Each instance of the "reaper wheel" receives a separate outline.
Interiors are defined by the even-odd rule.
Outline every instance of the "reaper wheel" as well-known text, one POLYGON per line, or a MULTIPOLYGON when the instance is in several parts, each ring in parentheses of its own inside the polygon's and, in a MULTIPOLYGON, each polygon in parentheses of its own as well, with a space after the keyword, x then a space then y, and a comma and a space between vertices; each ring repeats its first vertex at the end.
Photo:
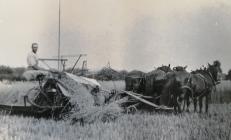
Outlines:
MULTIPOLYGON (((40 106, 52 106, 53 104, 53 103, 49 97, 48 96, 46 92, 45 90, 44 92, 44 86, 43 88, 42 83, 39 83, 39 86, 33 88, 29 90, 24 98, 26 97, 27 98, 34 103, 40 106)), ((26 101, 24 101, 25 107, 26 105, 26 101)))
POLYGON ((37 87, 35 87, 31 89, 27 92, 26 96, 24 96, 24 104, 26 107, 26 99, 27 97, 29 101, 33 102, 38 105, 42 106, 46 104, 46 106, 48 101, 46 100, 50 100, 48 98, 43 92, 40 86, 37 87))
MULTIPOLYGON (((40 87, 34 87, 30 89, 24 97, 25 100, 25 97, 29 98, 31 100, 35 100, 38 96, 40 92, 41 92, 40 87)), ((26 107, 26 102, 24 99, 24 104, 26 107)))

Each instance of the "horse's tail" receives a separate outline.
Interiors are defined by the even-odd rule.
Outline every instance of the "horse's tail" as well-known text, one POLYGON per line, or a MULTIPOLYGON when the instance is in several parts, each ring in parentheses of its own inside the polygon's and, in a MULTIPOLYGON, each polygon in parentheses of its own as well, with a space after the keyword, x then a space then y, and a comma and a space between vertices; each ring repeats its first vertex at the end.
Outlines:
POLYGON ((181 87, 181 89, 185 89, 190 92, 189 96, 190 94, 193 98, 194 95, 194 92, 192 88, 189 86, 185 85, 181 87))
POLYGON ((190 96, 193 98, 194 98, 194 92, 190 86, 186 85, 185 85, 181 87, 182 91, 184 88, 186 91, 187 92, 182 94, 183 96, 183 110, 185 110, 185 106, 187 102, 188 103, 190 99, 189 100, 190 96))

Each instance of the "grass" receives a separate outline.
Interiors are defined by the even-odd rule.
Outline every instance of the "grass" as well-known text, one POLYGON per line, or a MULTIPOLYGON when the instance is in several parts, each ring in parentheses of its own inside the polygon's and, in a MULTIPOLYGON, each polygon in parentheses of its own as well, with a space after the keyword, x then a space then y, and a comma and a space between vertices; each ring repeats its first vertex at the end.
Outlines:
MULTIPOLYGON (((99 121, 82 126, 78 123, 71 125, 70 121, 57 121, 52 120, 38 119, 16 116, 0 115, 0 140, 24 140, 28 139, 33 140, 38 140, 42 139, 51 140, 74 140, 78 139, 101 140, 141 140, 145 139, 156 140, 183 140, 187 139, 192 140, 231 140, 231 104, 225 103, 223 101, 230 97, 231 83, 227 81, 217 87, 217 91, 212 98, 213 104, 210 105, 209 112, 208 114, 189 113, 185 113, 178 115, 166 113, 144 113, 138 112, 134 114, 124 114, 114 121, 103 123, 99 121), (214 104, 216 103, 220 103, 222 97, 222 104, 214 104)), ((125 85, 123 81, 117 82, 100 82, 104 88, 110 89, 123 89, 125 85)), ((20 91, 26 90, 28 83, 16 83, 15 88, 8 85, 12 91, 12 89, 20 91)), ((5 84, 3 85, 0 84, 0 91, 8 89, 5 84)))
POLYGON ((0 120, 1 127, 0 128, 0 138, 4 140, 14 139, 19 140, 32 139, 61 140, 87 139, 98 140, 131 140, 129 139, 138 140, 148 139, 179 140, 184 139, 207 140, 205 139, 214 140, 227 140, 231 139, 231 104, 225 104, 221 105, 212 105, 211 109, 209 114, 185 113, 181 115, 167 114, 144 113, 139 113, 132 115, 126 114, 121 117, 115 121, 106 123, 98 122, 81 126, 79 124, 71 125, 69 121, 60 121, 56 122, 52 120, 37 119, 31 118, 27 118, 15 116, 11 116, 1 115, 0 120))

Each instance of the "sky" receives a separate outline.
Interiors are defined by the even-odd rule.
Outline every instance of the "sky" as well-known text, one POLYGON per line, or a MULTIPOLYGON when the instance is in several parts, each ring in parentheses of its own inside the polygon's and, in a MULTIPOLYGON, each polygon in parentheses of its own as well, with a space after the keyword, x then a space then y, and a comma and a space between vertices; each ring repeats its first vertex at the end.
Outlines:
MULTIPOLYGON (((221 62, 223 71, 226 72, 231 68, 231 25, 231 0, 225 0, 141 0, 99 0, 95 1, 89 0, 61 0, 61 54, 67 54, 71 55, 83 53, 88 55, 80 61, 87 59, 89 69, 99 69, 106 65, 110 62, 111 67, 118 70, 124 69, 129 70, 138 69, 146 72, 152 70, 158 66, 171 64, 171 66, 188 66, 188 70, 192 70, 217 60, 221 62)), ((26 66, 26 59, 27 55, 31 50, 31 44, 35 42, 39 43, 39 50, 38 55, 42 58, 56 58, 58 51, 58 0, 0 0, 0 64, 15 67, 22 66, 26 66)), ((73 65, 74 59, 72 57, 68 63, 68 67, 73 65)))

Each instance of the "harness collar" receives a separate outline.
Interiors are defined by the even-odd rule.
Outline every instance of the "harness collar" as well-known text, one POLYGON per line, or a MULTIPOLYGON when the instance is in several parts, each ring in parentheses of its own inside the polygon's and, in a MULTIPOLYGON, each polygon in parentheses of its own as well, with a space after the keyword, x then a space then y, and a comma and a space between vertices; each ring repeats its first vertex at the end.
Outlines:
POLYGON ((214 87, 216 84, 216 82, 212 75, 210 71, 208 69, 207 73, 208 71, 208 74, 212 80, 214 87))

